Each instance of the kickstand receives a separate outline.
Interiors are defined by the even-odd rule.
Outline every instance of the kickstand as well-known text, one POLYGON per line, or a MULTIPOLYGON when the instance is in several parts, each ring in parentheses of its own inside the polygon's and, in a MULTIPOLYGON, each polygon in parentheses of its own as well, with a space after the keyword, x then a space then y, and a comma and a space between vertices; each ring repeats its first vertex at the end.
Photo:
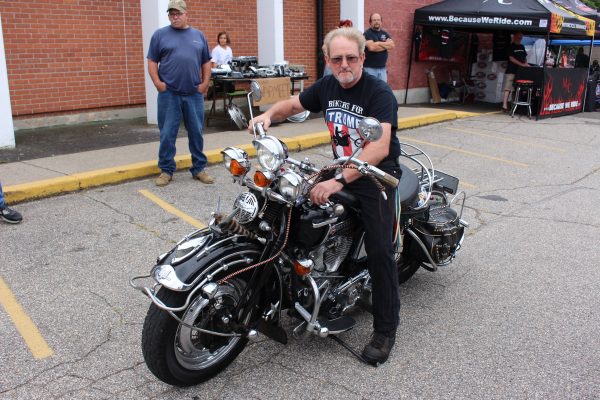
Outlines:
POLYGON ((376 366, 368 362, 363 356, 344 341, 335 335, 330 335, 329 337, 335 341, 351 353, 359 360, 367 365, 376 366))

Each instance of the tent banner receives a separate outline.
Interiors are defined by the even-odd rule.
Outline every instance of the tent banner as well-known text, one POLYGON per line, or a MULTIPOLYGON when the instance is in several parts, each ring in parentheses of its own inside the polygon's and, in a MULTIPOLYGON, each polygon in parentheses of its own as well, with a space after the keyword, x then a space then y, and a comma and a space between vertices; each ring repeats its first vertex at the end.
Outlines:
POLYGON ((581 112, 583 107, 585 88, 586 88, 587 68, 555 68, 553 69, 546 69, 544 73, 545 83, 542 95, 542 102, 538 116, 538 118, 542 118, 553 117, 581 112))
POLYGON ((585 36, 594 36, 595 28, 595 21, 585 18, 577 16, 567 21, 565 19, 562 15, 552 14, 551 17, 550 33, 581 33, 585 32, 585 36))
POLYGON ((493 15, 482 15, 454 14, 438 15, 432 14, 424 16, 415 15, 415 24, 431 25, 450 26, 469 28, 492 29, 531 30, 543 31, 547 29, 549 21, 545 18, 538 18, 535 16, 528 16, 521 18, 508 17, 493 15))

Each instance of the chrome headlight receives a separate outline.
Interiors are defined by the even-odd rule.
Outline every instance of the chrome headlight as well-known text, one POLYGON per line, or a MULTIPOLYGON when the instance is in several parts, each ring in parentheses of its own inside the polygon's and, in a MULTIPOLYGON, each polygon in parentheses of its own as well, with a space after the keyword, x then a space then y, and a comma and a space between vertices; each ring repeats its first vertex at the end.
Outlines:
POLYGON ((286 171, 279 179, 279 193, 289 201, 295 201, 300 194, 302 189, 302 177, 296 173, 292 171, 286 171))
POLYGON ((264 136, 252 142, 257 151, 257 159, 262 168, 268 171, 273 172, 277 171, 287 157, 287 146, 273 136, 264 136))
POLYGON ((238 148, 232 147, 226 147, 222 152, 226 169, 229 170, 232 175, 237 176, 242 176, 246 174, 250 169, 250 162, 248 158, 248 154, 243 150, 238 148))

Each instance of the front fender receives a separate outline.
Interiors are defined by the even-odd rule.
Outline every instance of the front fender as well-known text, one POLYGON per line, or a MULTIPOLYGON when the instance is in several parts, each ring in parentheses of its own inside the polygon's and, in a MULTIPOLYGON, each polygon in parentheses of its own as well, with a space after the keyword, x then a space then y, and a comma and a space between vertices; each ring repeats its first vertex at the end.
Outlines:
MULTIPOLYGON (((174 312, 182 311, 188 304, 191 297, 207 282, 213 282, 233 272, 258 262, 263 251, 263 246, 257 241, 251 240, 244 236, 233 235, 227 236, 217 236, 207 231, 207 239, 198 248, 194 248, 192 257, 178 257, 177 247, 186 241, 181 242, 172 250, 159 258, 159 263, 152 268, 149 276, 135 277, 131 279, 130 284, 135 288, 145 293, 161 309, 174 312), (190 292, 184 305, 167 305, 162 303, 156 295, 158 287, 162 290, 169 290, 183 292, 190 292), (151 278, 155 283, 150 286, 137 285, 137 280, 151 278), (174 260, 183 260, 176 264, 174 260)), ((191 235, 186 239, 191 240, 195 236, 191 235)))
POLYGON ((245 267, 258 260, 263 250, 263 246, 257 241, 239 235, 217 236, 209 232, 206 236, 206 241, 199 248, 195 248, 192 255, 179 263, 176 248, 169 253, 152 269, 151 276, 159 283, 164 285, 160 276, 160 266, 171 266, 178 280, 184 284, 181 289, 170 288, 174 290, 186 291, 197 285, 198 281, 209 274, 213 280, 218 276, 230 273, 239 269, 245 267))

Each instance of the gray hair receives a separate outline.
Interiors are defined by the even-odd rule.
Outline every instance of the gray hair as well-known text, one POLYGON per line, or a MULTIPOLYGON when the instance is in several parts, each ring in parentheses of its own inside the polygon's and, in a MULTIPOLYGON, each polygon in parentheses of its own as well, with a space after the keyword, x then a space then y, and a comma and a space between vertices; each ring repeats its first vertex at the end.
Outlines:
POLYGON ((325 56, 329 57, 330 51, 330 44, 333 39, 337 37, 343 37, 347 39, 355 42, 358 46, 359 51, 359 55, 363 55, 365 50, 366 40, 363 35, 358 29, 351 27, 343 27, 341 28, 337 28, 331 31, 326 35, 324 39, 324 43, 322 49, 325 56))

